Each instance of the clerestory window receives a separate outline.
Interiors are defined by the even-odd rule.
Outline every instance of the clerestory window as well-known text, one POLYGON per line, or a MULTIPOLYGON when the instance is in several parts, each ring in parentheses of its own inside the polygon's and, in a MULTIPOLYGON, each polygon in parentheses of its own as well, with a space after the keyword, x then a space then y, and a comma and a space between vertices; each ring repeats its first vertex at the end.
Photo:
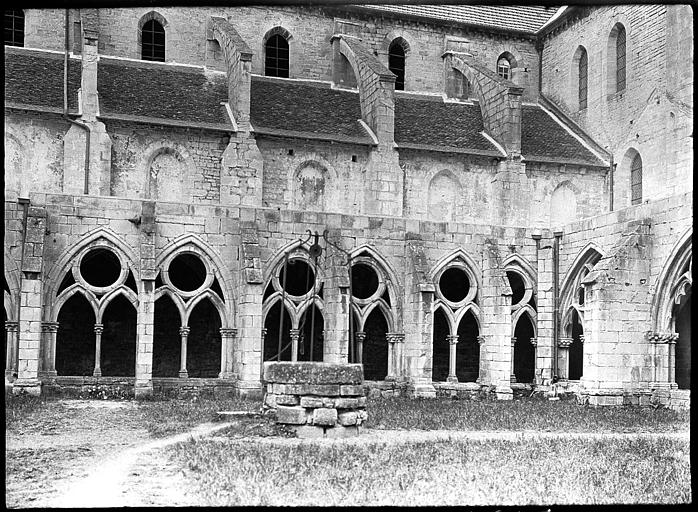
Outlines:
POLYGON ((24 33, 25 17, 22 9, 10 9, 5 11, 5 26, 4 31, 5 45, 11 46, 24 47, 24 33))
POLYGON ((497 74, 502 78, 506 80, 511 80, 511 65, 508 59, 502 56, 497 63, 497 74))
POLYGON ((395 90, 405 90, 405 51, 400 41, 396 40, 391 43, 389 50, 389 70, 397 76, 395 84, 395 90))
POLYGON ((578 65, 578 90, 579 110, 587 109, 588 81, 588 58, 587 53, 583 48, 582 50, 578 65))
POLYGON ((165 62, 165 31, 161 23, 154 19, 147 21, 143 26, 141 42, 142 52, 142 60, 165 62))
POLYGON ((633 159, 631 165, 631 205, 641 204, 642 200, 642 161, 640 156, 638 153, 633 159))
POLYGON ((265 75, 274 77, 289 78, 289 43, 281 34, 277 34, 270 37, 267 41, 265 47, 265 75))

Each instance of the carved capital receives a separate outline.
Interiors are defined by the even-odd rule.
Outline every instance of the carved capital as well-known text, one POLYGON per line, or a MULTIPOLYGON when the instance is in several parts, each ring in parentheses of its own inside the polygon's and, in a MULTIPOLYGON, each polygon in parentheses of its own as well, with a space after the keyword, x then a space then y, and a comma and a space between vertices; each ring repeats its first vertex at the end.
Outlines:
POLYGON ((222 337, 225 338, 235 338, 237 335, 237 329, 233 328, 220 328, 219 330, 222 337))
POLYGON ((448 335, 447 338, 446 338, 449 344, 449 345, 453 345, 457 344, 459 340, 459 336, 457 335, 448 335))
POLYGON ((5 323, 5 327, 6 331, 11 332, 17 332, 18 330, 18 322, 14 321, 6 321, 5 323))
POLYGON ((511 337, 511 343, 512 347, 516 344, 517 340, 517 337, 511 337))
POLYGON ((183 336, 188 336, 190 329, 188 326, 181 326, 179 330, 180 335, 183 336))
POLYGON ((291 340, 296 341, 297 341, 301 338, 300 337, 301 334, 299 329, 290 329, 289 332, 291 340))
POLYGON ((59 327, 59 323, 57 322, 42 322, 41 327, 42 332, 57 332, 57 331, 59 327))
POLYGON ((569 348, 573 341, 573 338, 569 337, 562 337, 558 339, 558 347, 561 348, 569 348))
POLYGON ((354 333, 355 335, 355 340, 362 343, 364 342, 366 337, 366 333, 362 331, 358 331, 354 333))
POLYGON ((477 342, 481 345, 485 343, 486 341, 486 336, 482 335, 478 335, 480 336, 477 336, 477 342))
POLYGON ((660 333, 649 331, 645 333, 645 339, 651 343, 655 343, 659 344, 664 343, 675 343, 678 339, 679 335, 676 333, 660 333))
POLYGON ((400 343, 404 341, 404 334, 402 333, 386 333, 386 337, 388 342, 391 343, 400 343))
POLYGON ((530 343, 535 347, 536 347, 538 342, 537 338, 530 338, 530 343))
POLYGON ((579 338, 580 343, 584 343, 585 342, 585 338, 583 334, 581 334, 580 333, 579 338))
POLYGON ((94 324, 94 333, 96 334, 100 334, 100 336, 103 332, 104 328, 103 324, 94 324))

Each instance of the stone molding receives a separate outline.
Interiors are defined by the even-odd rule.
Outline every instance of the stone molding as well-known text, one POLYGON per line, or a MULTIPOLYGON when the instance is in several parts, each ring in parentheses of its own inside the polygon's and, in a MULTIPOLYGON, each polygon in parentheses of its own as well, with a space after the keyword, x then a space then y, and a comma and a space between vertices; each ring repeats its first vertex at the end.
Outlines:
POLYGON ((459 339, 459 335, 455 334, 457 335, 448 335, 447 338, 446 338, 450 346, 451 345, 455 345, 458 343, 459 339))
POLYGON ((648 330, 645 334, 645 339, 651 343, 658 343, 656 344, 665 343, 676 343, 679 337, 678 333, 660 333, 649 331, 648 330))
POLYGON ((42 332, 57 332, 57 331, 59 327, 59 323, 57 322, 42 322, 41 324, 41 328, 42 332))
POLYGON ((558 341, 558 347, 561 348, 569 348, 570 346, 573 342, 573 338, 569 337, 560 337, 558 341))
POLYGON ((402 333, 386 333, 386 338, 389 344, 390 343, 400 343, 404 342, 405 335, 402 333))

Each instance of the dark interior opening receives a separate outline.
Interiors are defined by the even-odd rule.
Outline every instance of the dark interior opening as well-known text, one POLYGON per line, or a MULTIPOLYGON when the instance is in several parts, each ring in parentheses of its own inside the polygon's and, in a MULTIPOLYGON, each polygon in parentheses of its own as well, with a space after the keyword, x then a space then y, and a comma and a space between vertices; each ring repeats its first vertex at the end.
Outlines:
POLYGON ((378 276, 373 268, 367 265, 360 263, 352 266, 352 293, 354 297, 361 299, 366 299, 372 296, 377 291, 379 283, 378 276))
POLYGON ((177 307, 169 296, 164 295, 155 301, 154 310, 153 363, 153 377, 178 377, 181 360, 181 336, 179 330, 181 326, 181 318, 177 307))
POLYGON ((187 344, 187 366, 188 376, 194 378, 217 378, 221 370, 221 336, 220 332, 221 324, 220 316, 217 309, 209 299, 202 299, 194 308, 190 315, 188 324, 190 329, 187 344))
POLYGON ((57 320, 59 324, 56 341, 55 368, 58 375, 65 376, 91 376, 94 370, 95 356, 95 335, 94 330, 95 318, 94 311, 85 297, 81 293, 77 293, 66 301, 59 312, 57 320))
POLYGON ((80 264, 80 274, 86 282, 95 287, 105 287, 114 284, 120 276, 121 266, 119 259, 114 253, 106 249, 98 248, 90 251, 85 255, 80 264))
POLYGON ((285 307, 283 309, 284 316, 283 321, 281 341, 281 357, 278 359, 279 349, 279 334, 281 307, 281 302, 277 301, 269 310, 266 316, 264 324, 266 331, 264 338, 264 361, 291 361, 291 347, 290 330, 292 327, 291 319, 289 314, 285 307))
POLYGON ((692 298, 690 295, 684 298, 680 305, 675 306, 675 321, 676 331, 679 335, 675 350, 675 379, 679 389, 690 389, 691 383, 691 305, 692 298))
POLYGON ((514 347, 514 374, 517 382, 526 383, 530 383, 534 381, 535 377, 535 348, 530 341, 534 336, 534 331, 532 323, 528 314, 522 314, 519 318, 516 325, 514 333, 517 340, 514 347))
POLYGON ((450 333, 447 319, 444 313, 441 309, 437 309, 434 315, 433 340, 432 346, 433 350, 432 357, 432 380, 436 382, 445 382, 448 376, 449 364, 449 343, 447 338, 450 333))
POLYGON ((468 311, 461 320, 458 329, 457 333, 459 337, 456 349, 456 376, 459 382, 475 382, 479 376, 480 346, 477 340, 479 333, 477 322, 471 311, 468 311))
POLYGON ((441 276, 439 282, 439 287, 444 297, 451 302, 458 302, 465 299, 469 291, 470 285, 468 277, 466 273, 462 268, 452 267, 444 271, 441 276))
POLYGON ((101 366, 102 376, 119 376, 130 377, 135 376, 136 350, 137 311, 128 299, 122 295, 117 295, 109 304, 104 313, 102 321, 104 327, 101 344, 101 366))
POLYGON ((507 271, 506 274, 507 275, 512 293, 512 304, 517 304, 523 299, 525 292, 525 285, 522 277, 516 272, 507 271))
POLYGON ((572 326, 572 335, 573 341, 569 348, 569 369, 568 380, 579 380, 583 374, 583 343, 580 341, 580 337, 583 333, 583 329, 577 311, 573 311, 572 326))
POLYGON ((175 257, 169 265, 168 272, 170 282, 178 289, 187 292, 196 290, 203 285, 206 277, 206 268, 203 262, 196 255, 189 253, 184 253, 175 257))
POLYGON ((324 319, 322 313, 315 305, 311 305, 304 313, 299 323, 300 335, 297 361, 314 361, 319 362, 323 361, 324 323, 324 319))
POLYGON ((388 369, 388 344, 386 334, 388 331, 388 326, 383 313, 377 306, 369 315, 365 322, 364 329, 366 335, 363 346, 363 360, 364 378, 367 380, 384 380, 387 375, 388 369))
MULTIPOLYGON (((304 295, 311 290, 315 282, 315 275, 313 269, 304 261, 300 259, 293 259, 288 262, 288 274, 286 278, 285 287, 286 293, 296 296, 300 296, 304 295)), ((284 284, 285 269, 282 265, 279 275, 279 283, 282 288, 284 284)))

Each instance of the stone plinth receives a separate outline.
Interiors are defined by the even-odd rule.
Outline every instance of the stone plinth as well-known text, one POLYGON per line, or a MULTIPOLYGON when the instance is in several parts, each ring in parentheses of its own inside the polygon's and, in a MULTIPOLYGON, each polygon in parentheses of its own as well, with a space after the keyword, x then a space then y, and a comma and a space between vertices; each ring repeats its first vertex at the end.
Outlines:
POLYGON ((277 423, 292 426, 299 437, 318 438, 337 438, 358 435, 362 424, 367 418, 366 405, 366 398, 363 393, 363 369, 361 364, 343 364, 308 362, 264 362, 264 380, 265 386, 264 409, 275 414, 277 423))

